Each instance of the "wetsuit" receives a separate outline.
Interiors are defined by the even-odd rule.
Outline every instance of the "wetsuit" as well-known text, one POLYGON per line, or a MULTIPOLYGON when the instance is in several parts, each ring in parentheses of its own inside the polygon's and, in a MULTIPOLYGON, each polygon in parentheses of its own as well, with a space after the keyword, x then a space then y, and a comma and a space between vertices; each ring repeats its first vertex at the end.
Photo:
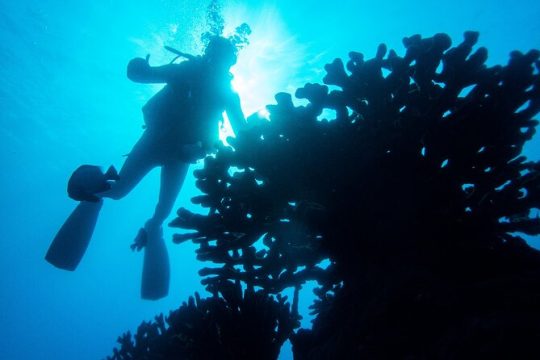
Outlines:
POLYGON ((180 160, 185 160, 183 154, 186 145, 194 145, 200 142, 204 152, 210 150, 219 139, 218 124, 222 117, 223 111, 227 111, 229 117, 234 127, 241 126, 244 121, 238 96, 232 89, 231 84, 232 77, 229 72, 215 72, 201 57, 178 64, 172 64, 160 67, 151 67, 140 64, 133 70, 128 65, 128 77, 134 81, 143 83, 166 82, 164 88, 151 98, 142 108, 146 126, 146 130, 141 139, 147 148, 155 157, 158 162, 175 157, 180 160))

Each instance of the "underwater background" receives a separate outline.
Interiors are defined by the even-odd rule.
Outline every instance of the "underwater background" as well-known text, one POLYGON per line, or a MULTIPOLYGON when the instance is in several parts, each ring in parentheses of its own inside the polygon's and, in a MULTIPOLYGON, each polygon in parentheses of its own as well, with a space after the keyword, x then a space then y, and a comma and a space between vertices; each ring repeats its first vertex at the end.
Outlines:
MULTIPOLYGON (((154 171, 128 196, 120 201, 106 201, 88 251, 76 272, 60 271, 44 261, 44 255, 54 235, 76 204, 66 196, 66 183, 72 171, 82 164, 121 167, 125 155, 141 134, 143 121, 140 109, 160 86, 134 84, 125 77, 126 64, 133 57, 151 54, 151 65, 166 64, 174 57, 162 47, 167 45, 198 55, 202 47, 200 36, 205 30, 208 1, 152 1, 4 1, 0 3, 0 154, 2 162, 0 216, 0 359, 100 359, 110 354, 118 336, 127 330, 135 330, 140 322, 175 308, 196 290, 204 294, 197 272, 202 266, 195 258, 195 246, 189 243, 176 246, 170 240, 174 230, 165 229, 171 264, 171 286, 168 298, 153 302, 139 299, 142 253, 132 253, 129 247, 137 232, 151 214, 156 203, 159 182, 158 171, 154 171)), ((480 31, 479 45, 489 48, 488 65, 507 62, 509 51, 540 48, 540 4, 535 1, 520 0, 435 2, 426 0, 376 3, 365 1, 223 1, 222 8, 227 32, 244 22, 251 26, 250 45, 240 52, 239 60, 233 71, 246 116, 265 107, 279 91, 292 92, 307 82, 321 82, 323 65, 354 50, 373 56, 379 43, 384 42, 400 54, 404 52, 400 39, 417 33, 428 36, 445 31, 457 44, 466 30, 480 31)), ((182 206, 197 211, 189 199, 198 193, 189 174, 174 208, 182 206)), ((304 327, 309 327, 308 307, 312 298, 308 286, 301 292, 300 305, 304 327)), ((540 157, 540 141, 537 136, 526 147, 524 154, 535 161, 540 157)), ((288 359, 292 356, 286 345, 279 358, 288 359)), ((539 239, 528 238, 530 244, 540 248, 539 239)))

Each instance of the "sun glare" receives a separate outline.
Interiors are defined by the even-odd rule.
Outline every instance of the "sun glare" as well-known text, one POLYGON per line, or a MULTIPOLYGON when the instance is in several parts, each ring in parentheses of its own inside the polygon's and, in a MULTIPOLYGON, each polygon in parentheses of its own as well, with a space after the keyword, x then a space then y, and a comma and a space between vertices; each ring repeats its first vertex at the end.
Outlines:
MULTIPOLYGON (((302 67, 302 60, 305 54, 305 50, 288 31, 276 9, 268 5, 257 11, 250 10, 240 5, 234 5, 223 10, 226 24, 225 35, 233 33, 235 28, 244 22, 248 23, 252 31, 249 37, 249 44, 239 52, 238 62, 231 70, 234 76, 232 84, 240 96, 244 113, 247 117, 257 111, 261 117, 268 118, 269 114, 265 106, 274 102, 274 95, 281 91, 291 91, 299 85, 298 75, 302 67)), ((220 138, 224 140, 234 134, 226 117, 224 123, 220 130, 220 138)))

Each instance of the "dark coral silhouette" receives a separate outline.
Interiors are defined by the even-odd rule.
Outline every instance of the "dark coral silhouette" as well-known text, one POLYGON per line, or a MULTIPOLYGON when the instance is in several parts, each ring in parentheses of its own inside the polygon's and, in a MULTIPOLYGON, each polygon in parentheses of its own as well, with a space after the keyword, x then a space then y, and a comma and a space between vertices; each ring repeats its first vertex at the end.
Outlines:
POLYGON ((276 300, 262 291, 247 290, 243 292, 240 283, 226 281, 218 285, 220 289, 213 297, 203 299, 197 294, 179 308, 168 315, 165 319, 163 315, 157 316, 153 322, 143 322, 139 327, 134 337, 129 331, 117 340, 122 345, 120 350, 115 349, 113 356, 107 358, 113 360, 144 359, 242 359, 246 358, 269 359, 277 359, 282 345, 290 335, 293 329, 298 326, 295 315, 291 311, 285 297, 278 296, 276 300))
MULTIPOLYGON (((527 160, 521 153, 524 143, 532 138, 537 121, 532 118, 540 111, 540 51, 512 52, 507 66, 486 66, 487 50, 482 47, 473 52, 479 34, 467 31, 461 44, 451 48, 451 39, 443 33, 426 39, 416 35, 403 40, 407 53, 402 57, 380 45, 374 58, 366 61, 361 53, 351 52, 346 65, 339 59, 326 66, 325 85, 309 84, 297 90, 295 97, 308 100, 308 105, 296 107, 288 93, 276 94, 276 104, 268 106, 271 121, 250 117, 257 124, 229 141, 235 149, 221 145, 215 155, 206 158, 204 168, 196 173, 198 187, 204 194, 192 200, 210 210, 205 217, 182 209, 171 225, 192 231, 174 236, 177 243, 190 240, 199 245, 196 258, 216 264, 201 270, 202 281, 214 296, 206 301, 229 306, 235 302, 218 294, 234 282, 268 299, 290 287, 298 290, 307 280, 317 280, 314 329, 291 332, 299 317, 279 298, 273 318, 290 315, 285 332, 292 340, 295 359, 464 358, 539 356, 540 326, 540 253, 529 247, 518 233, 540 234, 540 163, 527 160)), ((251 343, 256 336, 244 329, 236 335, 251 343)), ((206 341, 205 336, 193 335, 191 342, 200 346, 206 341)), ((124 354, 130 344, 125 337, 119 354, 124 354)), ((245 358, 257 358, 255 353, 243 353, 245 358)))

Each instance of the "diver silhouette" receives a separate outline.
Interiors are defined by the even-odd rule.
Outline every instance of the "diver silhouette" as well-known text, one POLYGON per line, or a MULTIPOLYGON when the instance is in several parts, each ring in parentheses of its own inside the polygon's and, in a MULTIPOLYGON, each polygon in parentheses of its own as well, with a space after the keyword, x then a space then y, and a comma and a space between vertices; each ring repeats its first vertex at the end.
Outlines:
POLYGON ((233 129, 238 132, 246 123, 239 97, 232 89, 230 69, 237 61, 237 48, 226 38, 214 36, 209 41, 203 55, 197 57, 183 54, 188 60, 156 67, 149 66, 149 57, 132 59, 127 66, 127 75, 130 80, 140 83, 162 83, 167 84, 142 107, 146 130, 128 155, 119 173, 112 167, 104 174, 98 166, 83 165, 74 172, 68 183, 68 194, 80 202, 58 232, 46 255, 46 260, 58 268, 75 271, 87 248, 104 198, 120 199, 129 193, 149 171, 156 167, 161 167, 161 174, 159 198, 153 215, 139 232, 131 249, 144 249, 144 258, 141 288, 141 297, 147 299, 158 299, 167 295, 169 286, 169 260, 162 233, 162 224, 171 212, 184 180, 190 163, 205 156, 219 139, 218 122, 225 111, 233 129))

